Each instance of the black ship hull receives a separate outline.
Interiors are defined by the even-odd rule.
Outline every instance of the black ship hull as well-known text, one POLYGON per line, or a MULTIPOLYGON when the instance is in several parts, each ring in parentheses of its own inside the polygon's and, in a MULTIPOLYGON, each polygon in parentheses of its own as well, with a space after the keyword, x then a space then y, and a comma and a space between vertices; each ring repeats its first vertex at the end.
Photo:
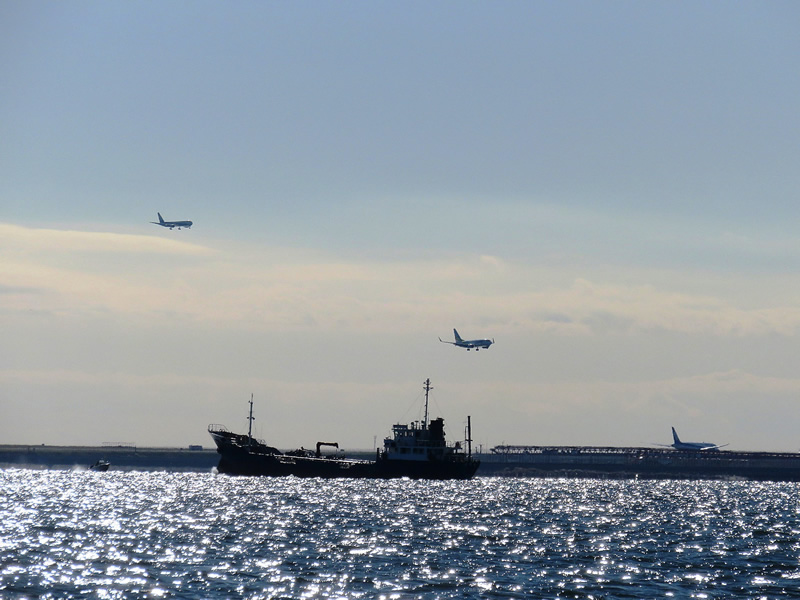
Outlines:
POLYGON ((287 476, 329 478, 359 478, 382 479, 400 478, 446 480, 465 480, 473 477, 479 466, 479 461, 471 459, 460 461, 409 461, 380 458, 374 461, 294 456, 286 454, 262 454, 244 449, 221 449, 218 473, 233 475, 266 476, 278 477, 287 476))

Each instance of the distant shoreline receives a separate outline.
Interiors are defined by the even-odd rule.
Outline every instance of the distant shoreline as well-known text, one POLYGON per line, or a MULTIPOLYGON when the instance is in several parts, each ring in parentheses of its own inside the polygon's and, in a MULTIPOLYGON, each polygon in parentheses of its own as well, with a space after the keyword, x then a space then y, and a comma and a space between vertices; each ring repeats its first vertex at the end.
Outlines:
MULTIPOLYGON (((630 448, 601 449, 586 447, 553 447, 539 453, 511 454, 478 454, 481 464, 476 474, 480 477, 588 478, 639 479, 712 479, 735 480, 800 481, 800 453, 752 453, 730 452, 695 453, 660 449, 630 448)), ((0 468, 71 470, 87 469, 101 459, 110 462, 110 471, 212 472, 219 463, 219 455, 215 449, 198 446, 179 448, 153 447, 138 447, 130 445, 77 446, 20 445, 0 445, 0 468)), ((347 457, 370 460, 375 457, 375 450, 349 451, 347 457)))
POLYGON ((89 466, 101 458, 111 462, 111 470, 159 470, 182 471, 209 471, 218 464, 218 455, 215 449, 193 446, 189 448, 148 448, 131 445, 85 446, 11 445, 0 445, 0 468, 26 468, 71 469, 89 466))

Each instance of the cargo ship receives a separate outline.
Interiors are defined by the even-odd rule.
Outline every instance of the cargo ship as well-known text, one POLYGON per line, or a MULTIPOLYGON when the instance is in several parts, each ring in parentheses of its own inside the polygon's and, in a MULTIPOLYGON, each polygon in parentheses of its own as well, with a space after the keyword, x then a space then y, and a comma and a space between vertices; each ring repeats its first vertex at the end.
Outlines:
POLYGON ((665 479, 701 479, 767 481, 800 481, 800 453, 731 451, 715 449, 678 449, 635 447, 543 446, 516 446, 505 445, 493 447, 483 461, 480 475, 493 476, 616 478, 665 479))
POLYGON ((395 424, 392 428, 393 436, 385 438, 383 450, 377 449, 374 460, 360 460, 347 458, 338 452, 339 447, 337 442, 317 442, 315 450, 301 449, 283 452, 252 436, 253 400, 251 396, 248 434, 233 433, 221 425, 209 425, 208 430, 217 447, 220 458, 217 468, 219 473, 237 475, 317 477, 328 478, 399 478, 448 480, 453 479, 471 479, 481 463, 471 453, 471 421, 467 416, 466 451, 460 442, 448 443, 445 438, 443 418, 428 420, 428 402, 431 385, 429 378, 424 382, 425 398, 424 420, 408 424, 395 424), (334 447, 337 452, 327 456, 322 456, 322 447, 334 447))

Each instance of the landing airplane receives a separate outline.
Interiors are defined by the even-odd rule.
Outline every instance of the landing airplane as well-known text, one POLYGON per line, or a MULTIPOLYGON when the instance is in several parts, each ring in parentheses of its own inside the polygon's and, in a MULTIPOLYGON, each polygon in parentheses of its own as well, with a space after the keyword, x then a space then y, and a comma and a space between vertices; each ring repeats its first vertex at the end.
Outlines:
POLYGON ((494 343, 494 340, 483 339, 479 340, 463 340, 455 328, 454 330, 455 342, 446 341, 439 338, 440 342, 452 344, 458 347, 466 348, 468 351, 474 348, 478 351, 482 348, 488 349, 490 345, 494 343))
POLYGON ((159 213, 158 213, 159 222, 151 222, 152 224, 156 224, 161 226, 170 228, 170 230, 176 227, 180 230, 182 228, 191 228, 193 221, 165 221, 159 213))
POLYGON ((678 450, 717 450, 730 444, 716 445, 712 443, 704 442, 682 442, 679 437, 673 426, 672 428, 672 432, 674 443, 670 445, 656 444, 660 446, 671 447, 678 450))

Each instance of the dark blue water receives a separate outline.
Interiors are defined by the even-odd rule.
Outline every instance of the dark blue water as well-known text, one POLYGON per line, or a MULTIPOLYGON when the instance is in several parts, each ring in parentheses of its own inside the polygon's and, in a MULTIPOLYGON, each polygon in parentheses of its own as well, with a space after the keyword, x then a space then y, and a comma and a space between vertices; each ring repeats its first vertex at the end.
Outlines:
POLYGON ((733 482, 650 482, 585 480, 477 479, 469 482, 343 481, 225 477, 211 474, 0 470, 0 598, 388 598, 800 598, 800 485, 733 482))

